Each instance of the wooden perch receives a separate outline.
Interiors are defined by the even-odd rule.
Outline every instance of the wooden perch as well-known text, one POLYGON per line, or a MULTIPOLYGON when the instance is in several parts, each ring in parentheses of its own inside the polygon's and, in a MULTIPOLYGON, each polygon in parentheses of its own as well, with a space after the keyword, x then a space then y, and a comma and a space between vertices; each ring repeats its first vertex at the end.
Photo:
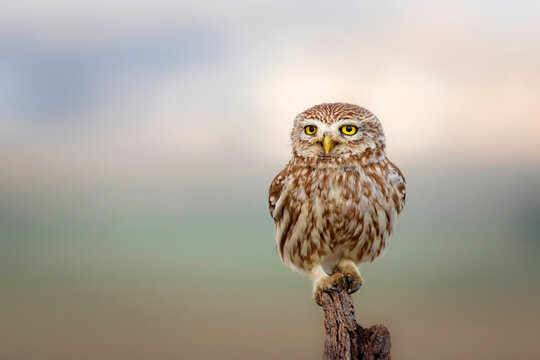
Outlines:
POLYGON ((326 332, 323 360, 390 360, 390 349, 391 345, 390 334, 387 328, 382 325, 375 325, 368 329, 362 327, 356 323, 355 314, 351 295, 345 292, 340 293, 322 293, 320 297, 320 302, 323 308, 324 314, 324 324, 326 332))

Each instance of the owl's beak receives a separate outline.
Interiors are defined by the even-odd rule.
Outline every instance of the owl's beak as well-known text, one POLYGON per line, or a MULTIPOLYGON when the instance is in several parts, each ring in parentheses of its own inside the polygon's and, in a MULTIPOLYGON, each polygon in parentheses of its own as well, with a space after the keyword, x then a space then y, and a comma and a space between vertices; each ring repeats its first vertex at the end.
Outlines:
POLYGON ((335 145, 333 141, 329 135, 325 135, 323 141, 323 146, 326 153, 327 155, 329 152, 334 146, 335 145))

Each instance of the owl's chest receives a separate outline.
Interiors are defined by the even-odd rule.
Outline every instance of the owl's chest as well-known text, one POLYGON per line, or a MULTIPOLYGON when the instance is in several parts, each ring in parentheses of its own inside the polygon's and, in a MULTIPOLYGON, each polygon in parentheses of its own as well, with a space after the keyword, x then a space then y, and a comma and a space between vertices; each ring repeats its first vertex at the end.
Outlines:
POLYGON ((362 199, 360 185, 361 174, 357 171, 316 171, 306 177, 302 184, 299 184, 306 196, 306 201, 312 210, 311 214, 315 222, 319 223, 323 222, 335 229, 345 229, 350 222, 357 222, 361 214, 362 199))

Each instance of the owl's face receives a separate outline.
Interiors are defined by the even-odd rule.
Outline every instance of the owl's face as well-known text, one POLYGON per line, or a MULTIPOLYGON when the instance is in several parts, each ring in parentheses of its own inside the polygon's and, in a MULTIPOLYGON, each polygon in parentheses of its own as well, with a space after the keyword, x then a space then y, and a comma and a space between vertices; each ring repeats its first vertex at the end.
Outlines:
POLYGON ((377 153, 384 154, 385 148, 385 139, 382 127, 378 119, 368 110, 355 105, 339 103, 317 105, 303 112, 296 117, 291 135, 293 146, 293 152, 300 157, 311 159, 327 160, 352 156, 377 153))

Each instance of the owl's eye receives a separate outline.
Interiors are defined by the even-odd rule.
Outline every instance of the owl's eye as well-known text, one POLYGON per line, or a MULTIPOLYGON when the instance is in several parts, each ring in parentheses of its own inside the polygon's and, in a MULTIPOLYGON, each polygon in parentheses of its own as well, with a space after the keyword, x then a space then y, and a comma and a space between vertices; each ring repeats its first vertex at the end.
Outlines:
POLYGON ((313 125, 309 125, 305 127, 305 133, 309 135, 313 135, 317 131, 317 127, 313 125))
POLYGON ((340 129, 343 134, 348 135, 354 135, 357 131, 357 127, 353 125, 344 125, 346 126, 342 126, 341 129, 340 129))

